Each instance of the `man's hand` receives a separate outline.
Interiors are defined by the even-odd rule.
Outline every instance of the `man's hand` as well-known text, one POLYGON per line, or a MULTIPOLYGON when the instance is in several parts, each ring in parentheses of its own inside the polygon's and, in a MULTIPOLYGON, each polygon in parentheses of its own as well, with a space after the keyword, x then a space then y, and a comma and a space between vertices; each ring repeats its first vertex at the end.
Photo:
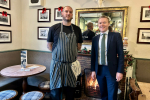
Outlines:
POLYGON ((123 78, 123 74, 118 72, 116 74, 116 81, 118 82, 123 78))
POLYGON ((92 71, 92 72, 91 76, 93 80, 96 78, 96 74, 95 71, 92 71))
POLYGON ((47 42, 47 47, 52 53, 53 42, 47 42))
POLYGON ((77 47, 78 51, 81 49, 82 43, 78 43, 77 47))

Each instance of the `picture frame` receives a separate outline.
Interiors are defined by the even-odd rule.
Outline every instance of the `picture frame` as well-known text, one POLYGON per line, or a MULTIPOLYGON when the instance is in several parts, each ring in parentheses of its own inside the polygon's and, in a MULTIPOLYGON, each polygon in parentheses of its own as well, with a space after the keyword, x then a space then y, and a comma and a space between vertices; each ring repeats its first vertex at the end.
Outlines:
POLYGON ((44 13, 42 13, 42 9, 38 9, 37 12, 38 15, 36 16, 38 16, 37 21, 40 22, 50 22, 51 20, 51 9, 46 9, 46 12, 44 13))
POLYGON ((150 44, 150 28, 138 28, 137 39, 137 43, 142 44, 150 44))
POLYGON ((58 8, 55 8, 54 11, 54 21, 62 21, 61 11, 58 11, 58 8))
POLYGON ((142 6, 141 9, 140 22, 150 22, 150 10, 149 6, 142 6))
POLYGON ((38 38, 37 36, 38 40, 47 40, 47 38, 49 30, 50 27, 38 27, 37 29, 38 35, 37 33, 38 38))
POLYGON ((2 16, 2 12, 0 12, 0 26, 9 26, 10 28, 11 24, 11 15, 7 13, 7 16, 2 16))
POLYGON ((9 30, 0 30, 0 43, 12 43, 12 32, 9 30))
POLYGON ((10 0, 5 0, 7 1, 3 0, 0 0, 0 8, 3 8, 8 10, 12 9, 10 7, 10 0))
POLYGON ((33 7, 32 6, 34 7, 35 6, 39 7, 37 6, 44 6, 44 0, 29 0, 29 6, 33 7))
MULTIPOLYGON (((91 23, 93 19, 94 25, 93 30, 96 34, 99 33, 99 28, 98 30, 97 24, 98 20, 97 20, 101 14, 102 15, 109 16, 111 18, 111 22, 110 24, 113 30, 114 31, 120 33, 122 37, 122 40, 125 36, 126 37, 127 30, 127 26, 128 12, 129 6, 124 6, 120 7, 108 7, 92 8, 84 8, 76 9, 75 16, 75 24, 80 27, 82 34, 86 29, 87 28, 83 25, 86 24, 84 25, 88 24, 84 21, 81 20, 86 19, 90 21, 91 23), (115 15, 119 15, 118 17, 115 15)), ((92 44, 92 40, 83 40, 83 43, 81 44, 90 45, 92 44)))

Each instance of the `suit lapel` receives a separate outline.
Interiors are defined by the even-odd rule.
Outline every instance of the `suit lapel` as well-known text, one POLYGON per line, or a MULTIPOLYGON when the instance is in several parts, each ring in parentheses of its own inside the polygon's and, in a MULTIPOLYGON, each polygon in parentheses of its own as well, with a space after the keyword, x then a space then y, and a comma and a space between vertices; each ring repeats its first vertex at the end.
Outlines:
POLYGON ((107 47, 107 52, 109 50, 109 46, 112 38, 112 33, 110 31, 108 34, 107 47))
POLYGON ((99 42, 100 34, 98 35, 97 36, 95 40, 96 42, 96 48, 97 46, 96 51, 98 53, 99 46, 99 42))

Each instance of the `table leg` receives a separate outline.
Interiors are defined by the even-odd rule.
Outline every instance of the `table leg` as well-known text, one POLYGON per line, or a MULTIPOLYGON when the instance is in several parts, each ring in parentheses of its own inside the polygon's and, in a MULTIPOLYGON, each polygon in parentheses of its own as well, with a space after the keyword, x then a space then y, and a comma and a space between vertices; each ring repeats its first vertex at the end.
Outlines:
POLYGON ((27 93, 26 92, 27 86, 27 78, 23 78, 22 89, 23 87, 23 94, 27 93))

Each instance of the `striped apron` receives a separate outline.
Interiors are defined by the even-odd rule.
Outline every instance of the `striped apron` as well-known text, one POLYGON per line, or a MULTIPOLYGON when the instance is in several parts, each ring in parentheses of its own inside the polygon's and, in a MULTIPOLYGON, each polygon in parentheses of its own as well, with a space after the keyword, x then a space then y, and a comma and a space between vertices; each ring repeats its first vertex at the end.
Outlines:
POLYGON ((61 32, 60 32, 58 40, 57 45, 53 51, 52 54, 52 60, 50 66, 50 90, 63 87, 64 86, 76 87, 76 78, 71 68, 72 62, 76 61, 77 55, 77 47, 76 36, 73 29, 72 25, 71 24, 72 32, 72 33, 67 34, 63 32, 63 24, 61 24, 61 32))

